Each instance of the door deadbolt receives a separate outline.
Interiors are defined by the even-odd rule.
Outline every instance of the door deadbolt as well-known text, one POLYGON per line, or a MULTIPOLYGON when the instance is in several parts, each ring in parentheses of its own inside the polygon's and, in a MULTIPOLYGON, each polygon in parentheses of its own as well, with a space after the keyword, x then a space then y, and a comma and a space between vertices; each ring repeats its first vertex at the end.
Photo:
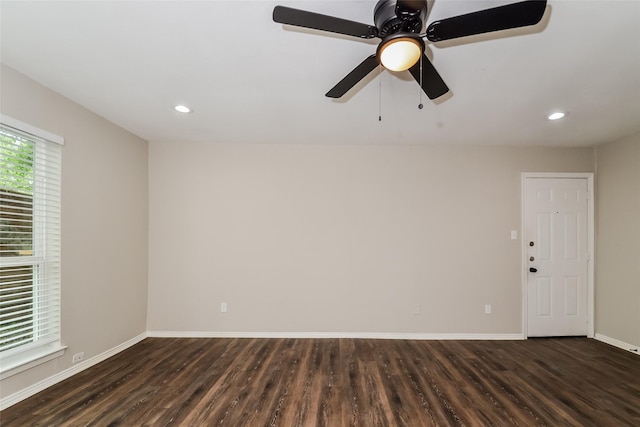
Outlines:
POLYGON ((529 244, 529 246, 533 247, 534 246, 534 242, 532 241, 530 241, 529 244))
POLYGON ((532 255, 529 259, 529 261, 533 262, 535 259, 532 255))

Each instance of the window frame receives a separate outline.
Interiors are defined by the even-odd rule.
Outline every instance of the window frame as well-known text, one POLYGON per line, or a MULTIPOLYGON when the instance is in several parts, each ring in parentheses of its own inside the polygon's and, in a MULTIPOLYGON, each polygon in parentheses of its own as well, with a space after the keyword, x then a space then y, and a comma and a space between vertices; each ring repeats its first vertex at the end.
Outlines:
MULTIPOLYGON (((66 348, 61 342, 61 335, 60 326, 55 333, 43 339, 25 343, 15 347, 0 351, 0 381, 25 370, 54 359, 63 355, 66 348)), ((49 218, 46 213, 37 215, 39 220, 33 220, 33 235, 38 236, 38 240, 34 237, 32 254, 28 255, 5 257, 1 260, 3 267, 18 266, 28 266, 32 267, 33 295, 33 307, 34 317, 38 307, 44 298, 56 298, 39 292, 42 283, 36 279, 36 275, 48 268, 46 256, 48 252, 49 238, 40 228, 44 221, 49 222, 49 218)), ((34 143, 35 160, 40 157, 37 153, 42 154, 46 144, 52 143, 64 145, 64 138, 7 116, 3 114, 0 118, 0 124, 4 127, 31 138, 34 143)), ((42 196, 38 189, 46 187, 37 184, 43 178, 37 174, 34 178, 34 190, 32 212, 43 212, 42 196)), ((37 335, 41 322, 34 318, 33 336, 37 335)), ((57 305, 57 322, 60 323, 61 302, 58 296, 57 305)), ((61 194, 57 193, 57 207, 61 206, 61 194)), ((61 284, 58 278, 56 286, 59 294, 61 284)), ((59 240, 55 250, 60 257, 59 240)), ((59 230, 61 218, 57 216, 57 226, 59 230)), ((54 166, 61 167, 61 157, 59 163, 54 166)), ((61 263, 58 259, 57 268, 61 263)))

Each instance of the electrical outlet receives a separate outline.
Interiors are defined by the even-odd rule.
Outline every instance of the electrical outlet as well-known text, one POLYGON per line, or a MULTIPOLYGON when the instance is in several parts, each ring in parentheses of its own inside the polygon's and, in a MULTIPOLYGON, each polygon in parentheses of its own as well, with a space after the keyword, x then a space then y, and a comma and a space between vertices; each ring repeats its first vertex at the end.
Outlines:
POLYGON ((227 303, 225 302, 221 302, 220 306, 220 310, 222 313, 226 313, 228 309, 227 307, 227 303))
POLYGON ((420 315, 421 313, 421 305, 419 304, 413 304, 412 309, 412 313, 415 315, 420 315))
POLYGON ((74 354, 72 357, 72 363, 76 363, 80 362, 84 360, 84 352, 79 352, 81 353, 74 354))
POLYGON ((490 304, 486 304, 485 307, 485 314, 491 314, 492 312, 492 308, 490 304))

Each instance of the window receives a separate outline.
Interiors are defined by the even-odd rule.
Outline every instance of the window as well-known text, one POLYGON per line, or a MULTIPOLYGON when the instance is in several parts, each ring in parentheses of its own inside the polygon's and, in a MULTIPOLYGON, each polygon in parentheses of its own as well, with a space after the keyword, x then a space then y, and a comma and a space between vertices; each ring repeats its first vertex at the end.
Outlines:
POLYGON ((0 125, 0 355, 3 361, 0 371, 5 371, 51 353, 60 349, 60 219, 62 138, 55 136, 3 116, 0 125))

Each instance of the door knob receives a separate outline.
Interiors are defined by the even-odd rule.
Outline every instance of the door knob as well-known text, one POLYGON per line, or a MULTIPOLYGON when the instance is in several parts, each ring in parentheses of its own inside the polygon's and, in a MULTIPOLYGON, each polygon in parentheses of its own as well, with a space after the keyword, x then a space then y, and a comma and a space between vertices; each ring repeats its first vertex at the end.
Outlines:
POLYGON ((528 269, 530 270, 529 271, 532 273, 533 273, 537 272, 537 268, 532 267, 528 269))

